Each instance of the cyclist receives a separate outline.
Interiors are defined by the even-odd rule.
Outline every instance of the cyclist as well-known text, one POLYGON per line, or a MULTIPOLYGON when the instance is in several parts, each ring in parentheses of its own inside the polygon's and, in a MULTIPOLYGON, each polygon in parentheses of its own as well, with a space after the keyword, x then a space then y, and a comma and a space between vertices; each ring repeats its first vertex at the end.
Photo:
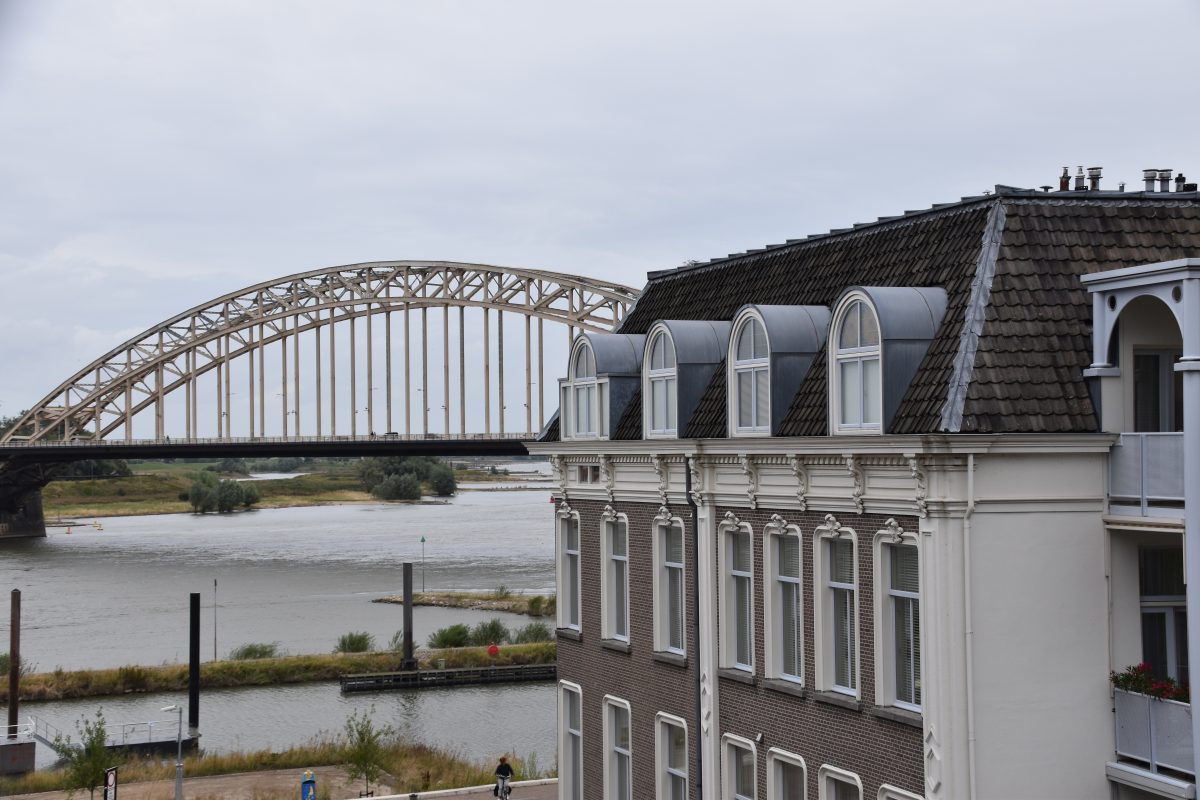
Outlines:
POLYGON ((497 780, 493 792, 494 796, 507 798, 509 794, 510 790, 508 786, 508 781, 513 777, 513 770, 506 756, 501 756, 494 773, 497 780))

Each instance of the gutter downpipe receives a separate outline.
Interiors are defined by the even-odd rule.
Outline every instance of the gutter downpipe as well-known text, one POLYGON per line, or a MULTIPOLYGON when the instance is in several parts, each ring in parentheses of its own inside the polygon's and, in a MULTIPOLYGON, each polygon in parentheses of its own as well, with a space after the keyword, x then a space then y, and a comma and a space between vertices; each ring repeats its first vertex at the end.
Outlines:
POLYGON ((700 640, 699 543, 699 518, 698 507, 693 498, 692 489, 692 457, 688 455, 685 459, 685 499, 691 511, 692 535, 692 551, 696 569, 693 577, 695 588, 693 595, 693 626, 695 653, 695 701, 696 723, 695 737, 696 763, 695 798, 703 797, 703 747, 700 739, 702 720, 702 692, 700 658, 701 645, 700 640))
POLYGON ((964 610, 965 615, 966 703, 968 736, 967 745, 968 749, 969 797, 973 800, 977 797, 976 776, 976 754, 975 699, 973 685, 973 608, 971 578, 972 565, 971 554, 971 520, 975 507, 974 477, 975 471, 975 457, 972 452, 968 455, 967 478, 967 506, 963 520, 963 536, 964 610))

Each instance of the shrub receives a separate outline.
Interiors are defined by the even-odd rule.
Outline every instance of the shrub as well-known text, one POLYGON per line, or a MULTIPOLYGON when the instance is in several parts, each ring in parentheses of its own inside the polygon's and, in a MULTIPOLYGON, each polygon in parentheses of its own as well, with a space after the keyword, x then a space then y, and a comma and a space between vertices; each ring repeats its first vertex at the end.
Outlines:
POLYGON ((241 502, 243 494, 240 483, 234 480, 226 479, 219 482, 216 493, 216 501, 218 513, 227 513, 233 511, 241 502))
POLYGON ((254 483, 244 482, 239 484, 241 492, 241 505, 247 509, 256 504, 260 501, 260 493, 258 488, 254 483))
POLYGON ((506 599, 512 596, 513 592, 504 584, 500 584, 493 590, 492 595, 494 599, 506 599))
POLYGON ((444 463, 440 463, 433 466, 430 471, 429 481, 434 494, 440 497, 445 497, 453 495, 456 490, 456 482, 453 469, 444 463))
POLYGON ((1161 699, 1167 699, 1190 703, 1188 687, 1179 684, 1172 678, 1160 678, 1154 675, 1150 663, 1142 663, 1126 667, 1123 671, 1110 673, 1110 680, 1115 688, 1148 695, 1161 699))
POLYGON ((335 653, 359 653, 373 651, 375 647, 375 641, 373 635, 367 632, 361 631, 356 631, 344 634, 340 636, 334 650, 335 653))
POLYGON ((217 502, 216 491, 212 488, 199 481, 195 481, 192 485, 188 494, 188 501, 195 513, 206 513, 215 510, 217 506, 217 502))
POLYGON ((536 621, 523 626, 514 633, 512 639, 513 643, 520 644, 551 641, 553 638, 552 633, 549 627, 545 622, 540 621, 536 621))
POLYGON ((381 480, 371 492, 374 496, 382 500, 419 500, 421 496, 421 488, 419 479, 410 473, 393 475, 381 480))
POLYGON ((479 623, 472 629, 470 639, 472 646, 484 646, 492 644, 505 644, 509 639, 509 632, 505 624, 499 619, 492 619, 479 623))
POLYGON ((283 655, 279 642, 269 643, 247 643, 235 648, 230 652, 229 659, 237 661, 276 658, 283 655))
POLYGON ((458 623, 437 630, 428 637, 427 643, 429 647, 437 649, 446 648, 457 648, 469 646, 471 639, 471 631, 466 624, 458 623))
POLYGON ((404 636, 403 628, 395 632, 389 640, 388 644, 386 649, 390 652, 400 652, 403 650, 404 636))
POLYGON ((543 611, 543 605, 544 601, 541 596, 534 596, 528 601, 527 612, 529 616, 541 616, 543 611))
POLYGON ((145 690, 149 684, 150 678, 150 673, 145 667, 134 665, 121 666, 118 670, 118 680, 120 685, 126 690, 145 690))

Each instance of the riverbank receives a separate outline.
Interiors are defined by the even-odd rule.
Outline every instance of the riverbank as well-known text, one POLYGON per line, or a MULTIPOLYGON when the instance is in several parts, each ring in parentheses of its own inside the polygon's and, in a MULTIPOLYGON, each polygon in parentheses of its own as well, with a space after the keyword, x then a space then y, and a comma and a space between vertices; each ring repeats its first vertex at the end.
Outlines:
MULTIPOLYGON (((490 592, 422 592, 414 593, 413 602, 415 606, 423 606, 506 612, 537 617, 554 615, 556 610, 556 598, 551 595, 534 595, 514 594, 501 586, 490 592)), ((393 595, 375 599, 371 602, 403 605, 404 599, 402 595, 393 595)))
MULTIPOLYGON (((201 665, 201 686, 206 689, 270 686, 338 680, 343 674, 398 671, 403 657, 399 652, 376 652, 372 653, 302 655, 265 659, 208 662, 201 665)), ((20 696, 23 701, 51 701, 141 693, 187 690, 187 664, 157 666, 126 666, 115 669, 56 671, 26 675, 22 678, 20 696)), ((420 649, 416 653, 421 668, 454 668, 490 665, 546 664, 556 661, 556 646, 554 641, 503 646, 493 660, 483 647, 420 649)), ((0 699, 7 696, 8 678, 0 675, 0 699)))
MULTIPOLYGON (((362 781, 349 781, 340 766, 348 762, 347 747, 340 738, 331 734, 321 741, 279 752, 263 751, 187 756, 183 762, 188 797, 253 798, 296 797, 300 773, 315 767, 320 798, 352 797, 362 789, 362 781)), ((469 760, 455 753, 404 741, 393 741, 383 745, 380 760, 384 773, 378 786, 371 786, 377 795, 418 792, 484 784, 491 780, 492 763, 469 760)), ((164 787, 169 794, 175 765, 151 759, 132 758, 120 765, 121 795, 128 800, 162 797, 164 787)), ((38 794, 66 789, 66 774, 60 770, 42 770, 16 779, 0 779, 0 795, 42 800, 56 800, 58 795, 38 794)), ((544 777, 535 758, 523 759, 513 753, 512 763, 520 779, 544 777)))

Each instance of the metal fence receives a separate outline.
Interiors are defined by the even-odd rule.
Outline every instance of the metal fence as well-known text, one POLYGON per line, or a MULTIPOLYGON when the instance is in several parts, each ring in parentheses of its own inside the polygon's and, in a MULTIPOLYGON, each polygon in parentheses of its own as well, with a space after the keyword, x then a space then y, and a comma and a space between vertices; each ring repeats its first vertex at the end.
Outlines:
POLYGON ((1146 695, 1115 689, 1116 752, 1119 756, 1146 763, 1153 773, 1163 769, 1195 775, 1192 741, 1191 717, 1192 711, 1190 704, 1169 700, 1162 700, 1146 695))
POLYGON ((1183 433, 1124 433, 1120 437, 1110 454, 1110 499, 1113 505, 1138 507, 1142 516, 1148 516, 1166 507, 1182 507, 1185 494, 1183 470, 1183 433))

